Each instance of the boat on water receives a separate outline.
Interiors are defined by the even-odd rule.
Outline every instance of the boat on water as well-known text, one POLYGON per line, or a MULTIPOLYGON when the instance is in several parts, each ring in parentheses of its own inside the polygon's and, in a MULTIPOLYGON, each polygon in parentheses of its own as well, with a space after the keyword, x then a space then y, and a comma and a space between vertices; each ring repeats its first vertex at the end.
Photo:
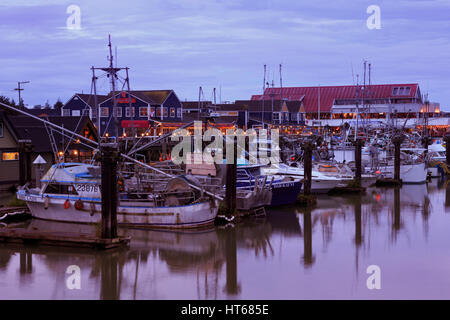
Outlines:
MULTIPOLYGON (((331 175, 327 175, 317 170, 313 167, 312 173, 311 190, 312 193, 326 193, 333 189, 344 182, 348 182, 352 180, 352 178, 345 178, 338 175, 335 176, 331 175)), ((289 178, 304 179, 304 170, 303 165, 299 162, 293 162, 289 165, 282 163, 274 164, 271 166, 266 167, 262 169, 263 174, 269 175, 275 175, 287 177, 289 178)))
POLYGON ((260 164, 258 165, 238 165, 236 172, 237 174, 237 190, 244 190, 253 189, 256 187, 261 186, 265 186, 272 192, 270 201, 267 205, 271 206, 275 206, 293 204, 296 200, 302 189, 302 182, 300 177, 288 177, 281 175, 270 174, 266 166, 260 164))
POLYGON ((440 143, 434 143, 428 146, 428 172, 431 177, 440 177, 445 175, 446 153, 446 149, 440 143))
MULTIPOLYGON (((190 188, 188 183, 182 176, 168 180, 165 186, 160 191, 139 189, 131 191, 123 190, 127 185, 135 185, 129 177, 120 179, 117 212, 117 222, 119 226, 157 228, 194 228, 212 225, 216 217, 218 206, 216 200, 196 192, 190 188), (180 185, 185 187, 180 189, 180 185)), ((57 221, 95 224, 101 222, 101 190, 100 167, 81 163, 59 163, 51 167, 41 180, 42 187, 29 189, 25 186, 17 191, 17 198, 26 202, 34 218, 57 221)))

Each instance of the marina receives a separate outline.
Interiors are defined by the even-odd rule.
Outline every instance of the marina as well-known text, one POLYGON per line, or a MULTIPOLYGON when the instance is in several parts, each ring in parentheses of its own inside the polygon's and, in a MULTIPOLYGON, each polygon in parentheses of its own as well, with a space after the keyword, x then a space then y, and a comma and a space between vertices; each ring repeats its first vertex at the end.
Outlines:
MULTIPOLYGON (((450 260, 447 246, 450 227, 450 96, 448 76, 450 40, 445 32, 450 6, 444 1, 406 1, 381 3, 306 1, 186 0, 110 2, 81 0, 76 5, 61 1, 4 1, 0 5, 2 44, 0 84, 0 300, 146 300, 145 308, 170 319, 207 317, 213 319, 253 318, 278 319, 299 315, 312 300, 450 300, 450 260)), ((336 315, 337 307, 326 308, 336 315)))

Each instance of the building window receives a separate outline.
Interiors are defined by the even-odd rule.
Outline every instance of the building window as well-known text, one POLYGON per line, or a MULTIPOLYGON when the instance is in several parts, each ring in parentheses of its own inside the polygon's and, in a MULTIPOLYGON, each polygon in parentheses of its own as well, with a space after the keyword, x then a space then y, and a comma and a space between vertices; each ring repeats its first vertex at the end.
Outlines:
POLYGON ((398 94, 398 89, 400 89, 396 87, 396 88, 393 89, 393 93, 391 94, 396 95, 398 94))
POLYGON ((117 118, 121 118, 122 116, 122 107, 116 107, 115 109, 115 113, 117 118))
POLYGON ((72 116, 80 116, 80 110, 72 110, 72 116))
POLYGON ((410 95, 411 87, 406 87, 405 90, 404 95, 410 95))
POLYGON ((170 117, 175 117, 175 108, 171 107, 173 108, 170 108, 170 117))
POLYGON ((153 117, 155 116, 155 107, 151 107, 150 110, 150 116, 153 117))
POLYGON ((164 111, 164 117, 168 117, 168 108, 164 108, 163 111, 164 109, 163 113, 164 111))
POLYGON ((69 117, 71 114, 71 110, 69 109, 62 109, 62 116, 67 117, 69 117))
POLYGON ((140 107, 139 110, 139 117, 143 117, 148 118, 148 107, 140 107))
POLYGON ((400 87, 398 93, 398 95, 404 95, 404 87, 400 87))
POLYGON ((280 113, 278 112, 274 112, 273 115, 273 122, 280 122, 280 113))
POLYGON ((100 116, 103 117, 109 117, 109 108, 105 107, 101 107, 100 112, 100 116))
POLYGON ((177 108, 177 117, 180 118, 181 118, 182 109, 181 108, 177 108))
POLYGON ((135 115, 135 108, 133 107, 126 107, 126 117, 134 117, 135 115))
POLYGON ((90 117, 95 118, 97 118, 97 110, 93 108, 92 110, 91 108, 91 114, 92 116, 90 117))
POLYGON ((4 128, 3 123, 0 123, 0 138, 4 137, 4 128))
POLYGON ((2 160, 5 161, 11 161, 18 160, 19 158, 19 153, 17 152, 3 152, 2 156, 2 160))

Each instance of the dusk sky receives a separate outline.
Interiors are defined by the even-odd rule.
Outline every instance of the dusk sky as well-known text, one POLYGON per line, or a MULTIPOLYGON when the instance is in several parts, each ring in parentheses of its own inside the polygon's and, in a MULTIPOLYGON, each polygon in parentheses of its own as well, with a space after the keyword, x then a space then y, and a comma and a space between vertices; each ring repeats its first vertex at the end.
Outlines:
MULTIPOLYGON (((423 94, 428 93, 431 101, 440 102, 443 109, 450 110, 450 0, 402 0, 398 1, 360 0, 309 1, 295 0, 163 0, 129 1, 85 0, 81 1, 39 0, 0 0, 1 67, 0 80, 0 94, 17 100, 17 81, 30 81, 23 93, 24 102, 30 106, 48 101, 52 105, 59 97, 64 103, 76 92, 90 93, 91 66, 107 66, 107 40, 109 32, 118 53, 118 65, 130 67, 131 89, 174 89, 180 100, 198 100, 198 87, 203 86, 205 100, 211 100, 213 88, 221 89, 221 100, 249 99, 251 95, 261 93, 263 84, 263 65, 267 63, 269 83, 274 79, 279 87, 279 64, 283 64, 283 86, 350 85, 356 81, 356 73, 362 78, 364 59, 372 63, 372 83, 419 83, 423 94), (77 5, 81 11, 81 30, 67 29, 66 20, 70 15, 66 11, 70 5, 77 5), (366 11, 369 5, 378 5, 381 10, 381 29, 368 29, 366 22, 370 15, 366 11)), ((98 81, 99 92, 109 92, 109 84, 104 77, 98 81)))

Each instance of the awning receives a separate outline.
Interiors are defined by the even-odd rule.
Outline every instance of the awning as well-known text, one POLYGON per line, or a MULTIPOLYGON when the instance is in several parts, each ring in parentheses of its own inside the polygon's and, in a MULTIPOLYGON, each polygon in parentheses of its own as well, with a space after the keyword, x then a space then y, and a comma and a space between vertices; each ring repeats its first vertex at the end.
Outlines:
POLYGON ((121 127, 124 128, 133 128, 131 127, 138 128, 148 128, 149 126, 149 121, 147 120, 122 120, 121 123, 121 127))

